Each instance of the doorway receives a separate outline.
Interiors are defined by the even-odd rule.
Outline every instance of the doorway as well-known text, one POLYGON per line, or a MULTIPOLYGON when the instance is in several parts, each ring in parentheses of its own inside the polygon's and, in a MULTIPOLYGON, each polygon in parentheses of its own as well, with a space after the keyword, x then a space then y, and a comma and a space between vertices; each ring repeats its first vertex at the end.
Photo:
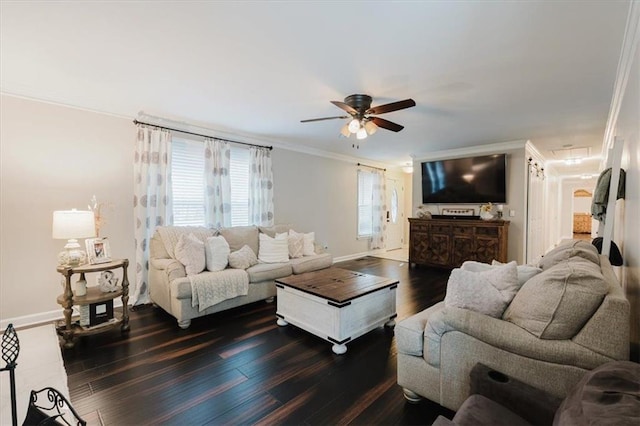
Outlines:
POLYGON ((387 201, 386 226, 386 247, 387 251, 392 250, 401 249, 403 245, 404 219, 404 194, 402 182, 394 178, 387 178, 386 183, 386 188, 387 192, 386 197, 387 201))
POLYGON ((573 216, 572 221, 573 239, 580 239, 591 240, 593 229, 593 221, 590 212, 592 200, 592 193, 588 190, 583 188, 574 190, 572 208, 573 216))

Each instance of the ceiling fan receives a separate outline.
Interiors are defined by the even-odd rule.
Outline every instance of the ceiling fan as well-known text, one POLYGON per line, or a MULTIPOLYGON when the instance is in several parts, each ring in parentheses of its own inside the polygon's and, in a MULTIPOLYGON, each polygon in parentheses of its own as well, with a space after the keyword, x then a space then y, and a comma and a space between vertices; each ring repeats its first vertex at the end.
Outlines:
MULTIPOLYGON (((344 102, 338 101, 330 101, 335 105, 348 113, 350 115, 345 115, 301 120, 302 123, 335 119, 345 119, 350 118, 351 120, 341 128, 341 134, 348 138, 353 132, 358 140, 364 139, 368 136, 376 132, 378 127, 396 132, 400 131, 405 127, 396 123, 374 116, 374 115, 387 113, 412 107, 416 105, 414 99, 407 99, 382 105, 371 107, 372 97, 364 94, 353 94, 345 98, 344 102)), ((360 147, 355 142, 354 147, 360 147)))

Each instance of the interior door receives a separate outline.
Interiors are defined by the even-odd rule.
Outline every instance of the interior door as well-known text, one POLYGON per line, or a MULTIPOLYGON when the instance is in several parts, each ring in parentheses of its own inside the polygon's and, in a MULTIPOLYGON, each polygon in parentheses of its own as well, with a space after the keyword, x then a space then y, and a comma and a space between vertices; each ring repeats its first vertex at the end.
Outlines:
POLYGON ((387 192, 386 196, 387 204, 386 222, 387 220, 386 235, 386 250, 393 250, 402 248, 403 242, 403 226, 405 218, 404 211, 404 196, 402 182, 393 178, 387 178, 386 183, 387 192))

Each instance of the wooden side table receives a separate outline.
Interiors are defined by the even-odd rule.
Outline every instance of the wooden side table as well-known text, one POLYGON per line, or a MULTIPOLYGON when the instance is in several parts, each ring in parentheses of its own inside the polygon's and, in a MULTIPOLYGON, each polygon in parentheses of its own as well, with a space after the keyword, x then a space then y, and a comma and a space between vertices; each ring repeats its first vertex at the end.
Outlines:
POLYGON ((73 337, 100 333, 119 325, 123 334, 130 331, 129 322, 128 304, 129 294, 129 283, 127 275, 128 259, 119 259, 107 263, 95 264, 88 264, 77 266, 58 266, 57 271, 65 277, 65 284, 64 293, 57 297, 57 301, 64 309, 64 320, 59 321, 56 325, 58 333, 64 340, 63 346, 70 349, 74 347, 73 337), (118 317, 114 315, 115 320, 92 327, 81 326, 79 322, 72 322, 73 305, 88 305, 107 301, 115 299, 121 295, 122 305, 122 315, 118 317), (80 274, 80 279, 85 281, 85 274, 122 268, 123 272, 122 283, 115 292, 103 292, 97 287, 88 287, 86 295, 82 296, 77 296, 72 293, 71 278, 74 274, 80 274))

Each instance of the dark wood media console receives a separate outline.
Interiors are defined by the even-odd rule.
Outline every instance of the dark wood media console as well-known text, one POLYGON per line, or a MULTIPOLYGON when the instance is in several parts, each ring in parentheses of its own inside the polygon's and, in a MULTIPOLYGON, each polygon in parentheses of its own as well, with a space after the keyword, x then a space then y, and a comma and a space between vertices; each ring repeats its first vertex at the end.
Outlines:
POLYGON ((445 268, 452 268, 459 267, 465 260, 472 260, 489 263, 494 259, 501 262, 507 262, 508 230, 510 222, 501 220, 459 219, 446 218, 426 219, 409 218, 410 226, 409 263, 445 268))

